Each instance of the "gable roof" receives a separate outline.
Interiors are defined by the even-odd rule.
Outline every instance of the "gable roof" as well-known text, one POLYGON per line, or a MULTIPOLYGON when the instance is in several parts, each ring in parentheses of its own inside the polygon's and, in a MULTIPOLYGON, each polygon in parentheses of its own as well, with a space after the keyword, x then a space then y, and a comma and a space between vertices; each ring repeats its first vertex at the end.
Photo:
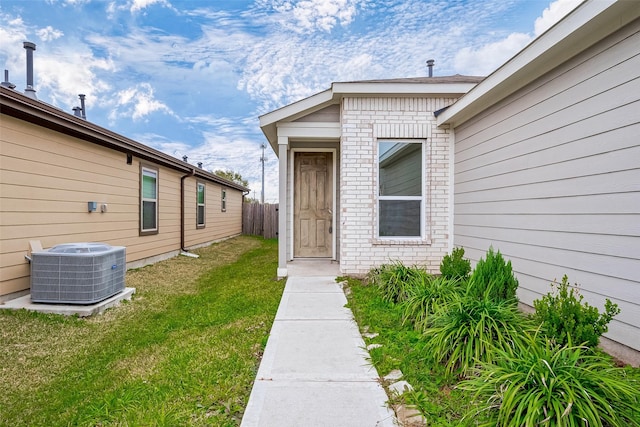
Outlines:
POLYGON ((640 17, 640 8, 637 1, 621 0, 586 0, 565 17, 537 38, 447 109, 439 114, 437 120, 438 125, 449 124, 456 127, 533 81, 632 21, 640 17))
POLYGON ((455 75, 453 76, 404 78, 368 80, 345 82, 335 82, 331 84, 331 88, 265 114, 259 117, 261 129, 275 151, 277 144, 277 123, 284 121, 289 122, 334 104, 339 104, 342 98, 346 96, 413 96, 418 95, 459 96, 467 92, 484 79, 484 77, 455 75))
POLYGON ((15 90, 0 86, 0 113, 10 116, 95 144, 135 156, 142 159, 186 173, 192 173, 197 177, 245 192, 249 189, 232 181, 220 177, 214 174, 128 138, 80 118, 41 101, 33 99, 15 90))

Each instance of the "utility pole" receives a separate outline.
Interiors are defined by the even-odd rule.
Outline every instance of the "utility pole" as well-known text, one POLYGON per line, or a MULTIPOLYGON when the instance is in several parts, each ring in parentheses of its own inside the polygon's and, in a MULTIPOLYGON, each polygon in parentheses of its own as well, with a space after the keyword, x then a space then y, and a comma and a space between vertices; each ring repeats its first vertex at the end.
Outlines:
POLYGON ((266 145, 263 143, 261 146, 262 150, 262 154, 260 160, 262 164, 262 185, 261 200, 261 204, 264 205, 264 200, 265 186, 264 188, 265 180, 265 151, 266 145))

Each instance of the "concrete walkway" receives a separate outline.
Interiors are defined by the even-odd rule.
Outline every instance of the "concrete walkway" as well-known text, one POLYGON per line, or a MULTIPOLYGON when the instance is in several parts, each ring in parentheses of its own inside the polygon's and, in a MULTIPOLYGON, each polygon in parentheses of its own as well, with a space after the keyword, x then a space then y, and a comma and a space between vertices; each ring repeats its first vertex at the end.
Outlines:
POLYGON ((367 362, 368 354, 363 340, 350 310, 344 307, 347 301, 341 288, 335 281, 337 266, 315 261, 297 261, 289 269, 289 276, 242 422, 241 427, 320 427, 359 427, 396 426, 394 414, 386 405, 387 395, 379 383, 376 370, 367 362))

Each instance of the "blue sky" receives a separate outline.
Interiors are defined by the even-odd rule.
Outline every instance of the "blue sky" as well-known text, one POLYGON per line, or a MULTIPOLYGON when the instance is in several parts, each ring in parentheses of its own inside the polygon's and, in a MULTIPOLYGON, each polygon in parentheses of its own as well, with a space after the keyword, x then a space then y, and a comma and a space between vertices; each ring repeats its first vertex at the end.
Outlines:
MULTIPOLYGON (((86 94, 87 120, 177 157, 188 156, 190 163, 202 162, 205 169, 233 169, 247 178, 259 199, 261 183, 260 145, 266 142, 259 128, 258 116, 330 87, 331 82, 421 76, 427 75, 425 60, 435 58, 434 75, 488 75, 575 6, 580 0, 197 0, 185 1, 157 0, 1 0, 0 5, 0 64, 10 72, 10 80, 21 92, 26 86, 24 40, 37 43, 34 59, 34 82, 38 98, 70 112, 79 104, 78 93, 86 94)), ((277 202, 277 159, 268 147, 266 153, 266 201, 277 202)))

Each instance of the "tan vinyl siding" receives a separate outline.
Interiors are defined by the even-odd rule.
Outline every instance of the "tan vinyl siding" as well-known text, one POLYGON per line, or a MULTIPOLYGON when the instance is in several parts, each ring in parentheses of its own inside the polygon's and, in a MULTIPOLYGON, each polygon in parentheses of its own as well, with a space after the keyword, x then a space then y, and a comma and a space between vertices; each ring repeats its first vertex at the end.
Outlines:
POLYGON ((519 298, 528 305, 550 290, 549 283, 567 274, 571 282, 580 283, 580 291, 588 302, 602 308, 606 297, 618 304, 623 312, 612 321, 607 337, 640 351, 640 194, 640 61, 640 22, 636 21, 469 121, 455 129, 454 245, 465 247, 467 255, 476 262, 491 245, 512 261, 520 282, 519 298))
MULTIPOLYGON (((98 241, 127 247, 127 263, 176 252, 180 249, 180 187, 182 172, 146 161, 144 163, 158 169, 158 234, 140 236, 140 160, 134 156, 132 164, 128 166, 126 154, 59 133, 3 114, 1 119, 0 148, 0 297, 29 288, 30 267, 24 256, 28 254, 30 240, 40 240, 44 248, 67 242, 98 241), (98 202, 97 211, 89 213, 87 207, 89 201, 98 202), (107 204, 107 213, 99 212, 102 204, 107 204)), ((229 210, 219 224, 215 212, 219 197, 208 195, 207 228, 202 230, 208 235, 197 241, 212 241, 239 234, 241 227, 241 190, 227 189, 229 210)), ((187 180, 193 188, 188 212, 192 212, 192 219, 186 229, 195 228, 195 178, 187 180)), ((208 182, 206 186, 218 195, 220 186, 208 182)))
POLYGON ((205 228, 196 228, 196 179, 190 178, 185 181, 185 247, 197 246, 222 239, 227 237, 242 234, 242 192, 214 183, 205 183, 205 228), (221 212, 221 195, 222 187, 226 189, 227 200, 226 204, 227 208, 225 212, 221 212))

